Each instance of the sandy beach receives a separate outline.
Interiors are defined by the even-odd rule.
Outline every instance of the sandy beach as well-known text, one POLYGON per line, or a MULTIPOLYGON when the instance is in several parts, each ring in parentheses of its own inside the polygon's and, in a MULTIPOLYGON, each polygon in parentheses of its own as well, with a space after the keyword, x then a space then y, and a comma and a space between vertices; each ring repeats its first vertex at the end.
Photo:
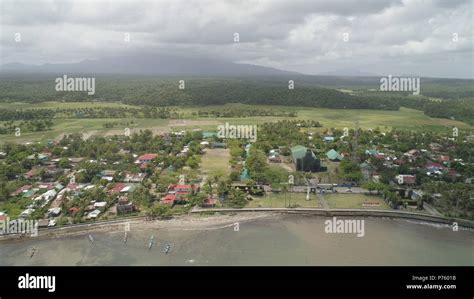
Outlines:
POLYGON ((37 237, 32 237, 28 234, 23 236, 15 235, 0 236, 0 243, 5 242, 20 242, 30 239, 55 239, 69 236, 82 235, 95 232, 105 233, 130 231, 159 229, 176 230, 195 230, 199 231, 220 229, 231 226, 238 223, 260 219, 278 215, 276 213, 266 212, 251 212, 249 213, 232 213, 220 214, 218 213, 211 215, 189 214, 177 216, 170 219, 165 219, 147 220, 143 217, 139 217, 130 219, 119 219, 112 222, 101 222, 78 225, 64 226, 51 229, 40 229, 37 237))

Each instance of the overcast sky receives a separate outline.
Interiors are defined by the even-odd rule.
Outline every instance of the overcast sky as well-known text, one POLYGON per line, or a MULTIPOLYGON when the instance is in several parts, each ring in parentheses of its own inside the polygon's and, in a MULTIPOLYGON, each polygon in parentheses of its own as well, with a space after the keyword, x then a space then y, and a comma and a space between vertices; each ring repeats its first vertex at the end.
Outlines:
POLYGON ((473 78, 473 0, 367 0, 363 1, 311 0, 303 1, 287 0, 281 1, 234 0, 115 1, 16 1, 0 0, 0 64, 16 62, 32 64, 71 62, 130 53, 153 52, 157 51, 197 57, 203 56, 272 67, 309 74, 318 74, 342 69, 384 75, 415 75, 437 77, 473 78), (15 33, 21 33, 21 42, 15 42, 15 33), (234 42, 234 33, 239 33, 240 42, 234 42), (125 41, 125 33, 130 33, 130 42, 125 41))

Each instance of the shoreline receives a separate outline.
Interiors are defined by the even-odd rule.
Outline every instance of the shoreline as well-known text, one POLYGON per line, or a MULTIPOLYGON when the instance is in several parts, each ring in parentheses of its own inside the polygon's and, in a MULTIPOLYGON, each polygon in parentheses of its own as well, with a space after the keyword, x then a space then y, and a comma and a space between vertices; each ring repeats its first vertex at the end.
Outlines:
POLYGON ((404 219, 422 222, 428 222, 449 225, 456 223, 459 227, 463 227, 469 229, 474 229, 474 221, 463 219, 441 216, 404 211, 394 210, 359 209, 332 209, 310 208, 243 208, 239 209, 221 208, 214 208, 212 209, 195 209, 190 212, 195 214, 212 212, 229 213, 233 213, 238 212, 242 213, 263 212, 268 212, 284 214, 292 214, 309 215, 327 217, 339 216, 346 217, 372 217, 398 219, 404 219))
POLYGON ((137 217, 130 219, 119 219, 112 222, 101 222, 71 226, 66 226, 50 229, 39 229, 38 236, 34 237, 27 234, 23 236, 17 234, 4 236, 0 236, 0 245, 2 242, 9 243, 20 242, 30 240, 59 239, 59 238, 86 234, 91 233, 105 233, 124 232, 126 224, 130 224, 130 230, 150 229, 185 230, 209 230, 218 229, 234 225, 235 222, 244 222, 266 218, 277 215, 278 214, 267 212, 257 212, 253 213, 240 214, 234 213, 217 214, 201 217, 194 214, 188 214, 176 216, 170 219, 165 219, 145 220, 145 217, 137 217))
POLYGON ((383 210, 339 209, 284 208, 253 208, 231 209, 214 209, 194 209, 189 214, 179 215, 169 219, 164 219, 146 220, 146 218, 141 216, 119 219, 108 221, 65 226, 53 228, 41 229, 38 232, 38 236, 32 237, 29 235, 0 235, 0 244, 3 242, 20 242, 33 239, 43 240, 44 239, 56 239, 69 236, 82 235, 94 232, 104 233, 125 232, 125 226, 129 224, 132 229, 147 229, 188 230, 212 230, 232 226, 236 222, 244 222, 284 215, 316 216, 317 217, 351 217, 397 219, 412 221, 419 224, 438 224, 447 226, 451 226, 453 222, 457 222, 460 229, 474 230, 474 222, 468 220, 442 217, 411 212, 383 210), (210 215, 201 215, 204 213, 214 213, 210 215))

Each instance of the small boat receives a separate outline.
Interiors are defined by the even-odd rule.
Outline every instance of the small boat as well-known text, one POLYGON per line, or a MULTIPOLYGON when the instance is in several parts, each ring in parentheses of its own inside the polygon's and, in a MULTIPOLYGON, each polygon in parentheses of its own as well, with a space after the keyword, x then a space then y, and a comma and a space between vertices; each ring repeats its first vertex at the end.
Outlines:
POLYGON ((92 235, 90 233, 88 237, 90 242, 93 243, 94 243, 94 239, 92 235))
POLYGON ((148 247, 150 249, 153 247, 154 243, 154 236, 151 236, 148 247))
POLYGON ((123 242, 126 244, 127 243, 128 235, 126 231, 124 234, 123 242))
POLYGON ((32 247, 31 250, 30 254, 30 258, 32 258, 34 255, 37 249, 34 247, 32 247))
POLYGON ((171 251, 172 247, 172 245, 170 244, 165 244, 163 248, 163 253, 167 254, 171 251))

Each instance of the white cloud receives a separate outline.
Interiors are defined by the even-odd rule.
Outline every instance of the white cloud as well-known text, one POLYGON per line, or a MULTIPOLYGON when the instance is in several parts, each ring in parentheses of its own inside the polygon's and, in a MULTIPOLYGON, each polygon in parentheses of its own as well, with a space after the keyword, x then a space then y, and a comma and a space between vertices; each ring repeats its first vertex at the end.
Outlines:
POLYGON ((319 73, 340 68, 353 68, 368 72, 415 73, 426 76, 472 77, 473 32, 472 27, 472 3, 468 1, 420 1, 416 0, 390 1, 351 1, 319 0, 314 1, 218 0, 115 1, 47 1, 35 2, 2 0, 0 16, 0 63, 21 62, 25 63, 70 62, 122 54, 130 51, 153 50, 190 55, 218 57, 237 62, 245 62, 308 73, 319 73), (447 57, 463 62, 457 69, 440 62, 447 57), (233 44, 233 32, 240 33, 240 44, 233 44), (22 43, 16 43, 13 38, 16 32, 22 33, 22 43), (125 33, 131 33, 131 42, 125 43, 123 39, 125 33), (349 42, 342 41, 344 31, 349 33, 349 42), (460 38, 456 43, 452 41, 452 33, 457 33, 460 38))

